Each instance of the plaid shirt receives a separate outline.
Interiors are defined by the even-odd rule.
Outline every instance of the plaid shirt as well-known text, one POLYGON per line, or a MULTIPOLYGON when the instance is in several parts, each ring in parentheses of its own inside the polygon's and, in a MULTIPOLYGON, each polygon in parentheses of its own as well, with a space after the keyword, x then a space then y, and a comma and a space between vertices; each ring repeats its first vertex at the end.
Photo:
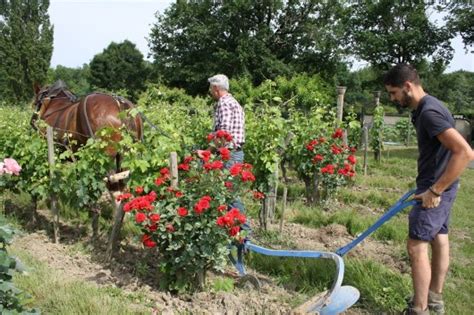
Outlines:
POLYGON ((232 135, 234 147, 239 147, 243 145, 245 141, 245 132, 244 128, 245 120, 245 115, 243 110, 241 106, 237 101, 231 94, 227 94, 219 99, 216 106, 214 118, 214 131, 220 130, 224 130, 228 132, 232 135))

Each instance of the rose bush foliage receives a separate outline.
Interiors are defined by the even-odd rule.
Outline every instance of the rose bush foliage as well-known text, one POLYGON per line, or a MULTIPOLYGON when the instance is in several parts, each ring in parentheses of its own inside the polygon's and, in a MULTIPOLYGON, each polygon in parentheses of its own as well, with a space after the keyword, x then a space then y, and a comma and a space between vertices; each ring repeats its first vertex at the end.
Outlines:
POLYGON ((256 180, 250 164, 236 163, 229 167, 225 167, 229 161, 231 152, 226 148, 226 144, 232 140, 231 136, 222 130, 208 136, 209 150, 197 150, 182 158, 178 165, 179 183, 175 188, 171 184, 171 173, 169 167, 163 167, 154 181, 153 189, 148 190, 148 186, 137 186, 133 192, 121 195, 118 199, 126 201, 124 211, 132 215, 134 222, 142 229, 141 241, 145 247, 157 249, 161 255, 160 266, 164 276, 162 283, 167 289, 179 291, 193 289, 200 286, 199 276, 211 268, 221 270, 226 263, 231 241, 241 242, 245 236, 240 227, 246 222, 246 217, 237 209, 227 206, 239 196, 249 191, 250 184, 256 180))
POLYGON ((313 138, 306 143, 305 147, 301 149, 301 154, 306 161, 306 165, 305 169, 309 172, 314 174, 319 177, 319 188, 323 194, 323 199, 328 199, 336 192, 337 188, 348 183, 349 180, 356 175, 355 167, 357 160, 354 154, 356 149, 348 146, 343 143, 343 129, 337 128, 330 137, 321 136, 313 138))

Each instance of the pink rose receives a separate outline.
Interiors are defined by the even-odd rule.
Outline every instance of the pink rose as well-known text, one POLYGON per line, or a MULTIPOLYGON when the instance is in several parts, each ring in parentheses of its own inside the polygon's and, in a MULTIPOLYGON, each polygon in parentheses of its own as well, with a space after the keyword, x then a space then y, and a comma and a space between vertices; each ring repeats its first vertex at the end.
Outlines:
POLYGON ((6 158, 4 159, 3 172, 10 174, 19 175, 21 169, 20 165, 16 162, 16 160, 10 158, 6 158))

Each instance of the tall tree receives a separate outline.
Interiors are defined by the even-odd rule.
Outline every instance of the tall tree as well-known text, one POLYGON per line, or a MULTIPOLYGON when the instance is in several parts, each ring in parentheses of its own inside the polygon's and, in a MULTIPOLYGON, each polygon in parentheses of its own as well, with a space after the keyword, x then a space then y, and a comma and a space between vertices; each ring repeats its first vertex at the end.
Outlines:
POLYGON ((116 43, 112 42, 103 52, 94 56, 89 66, 90 74, 89 79, 89 83, 93 86, 106 89, 110 91, 116 91, 122 89, 127 91, 132 100, 136 99, 141 91, 145 90, 145 85, 148 70, 142 54, 131 41, 126 40, 121 43, 116 43))
POLYGON ((173 86, 183 87, 193 94, 205 91, 207 87, 206 78, 215 73, 224 73, 232 77, 244 75, 250 77, 254 84, 299 70, 310 72, 332 72, 326 70, 334 66, 341 58, 338 33, 334 31, 334 26, 338 24, 335 15, 339 13, 337 4, 322 0, 300 1, 295 0, 221 1, 182 1, 173 4, 162 14, 157 16, 157 21, 151 31, 149 42, 150 49, 159 73, 173 86))
MULTIPOLYGON (((446 6, 449 11, 449 13, 446 18, 449 29, 454 33, 460 35, 467 51, 469 46, 474 46, 474 4, 470 1, 454 1, 446 6)), ((444 9, 441 5, 440 9, 443 10, 444 9)), ((471 53, 474 53, 472 50, 471 53)))
POLYGON ((0 96, 4 99, 15 101, 22 101, 27 100, 33 96, 33 83, 43 83, 46 81, 47 71, 49 67, 53 49, 53 27, 50 23, 48 12, 49 0, 31 0, 27 1, 17 0, 0 0, 0 96))
POLYGON ((353 11, 351 39, 354 53, 361 59, 367 61, 372 65, 383 70, 396 63, 405 62, 415 64, 419 63, 426 57, 431 56, 434 63, 447 64, 452 58, 453 50, 448 41, 453 37, 446 26, 438 27, 431 22, 426 11, 430 8, 426 1, 407 1, 385 0, 376 1, 364 0, 351 5, 353 11))

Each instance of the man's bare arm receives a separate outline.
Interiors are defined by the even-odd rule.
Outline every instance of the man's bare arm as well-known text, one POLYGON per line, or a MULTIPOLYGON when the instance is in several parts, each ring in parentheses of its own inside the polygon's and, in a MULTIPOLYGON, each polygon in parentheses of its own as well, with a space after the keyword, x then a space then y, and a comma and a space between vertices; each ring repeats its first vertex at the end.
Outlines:
POLYGON ((470 146, 461 135, 458 131, 453 128, 449 128, 438 135, 437 137, 444 147, 450 150, 452 154, 445 171, 432 187, 435 192, 442 192, 450 186, 462 173, 468 165, 471 160, 473 160, 474 154, 470 146))

